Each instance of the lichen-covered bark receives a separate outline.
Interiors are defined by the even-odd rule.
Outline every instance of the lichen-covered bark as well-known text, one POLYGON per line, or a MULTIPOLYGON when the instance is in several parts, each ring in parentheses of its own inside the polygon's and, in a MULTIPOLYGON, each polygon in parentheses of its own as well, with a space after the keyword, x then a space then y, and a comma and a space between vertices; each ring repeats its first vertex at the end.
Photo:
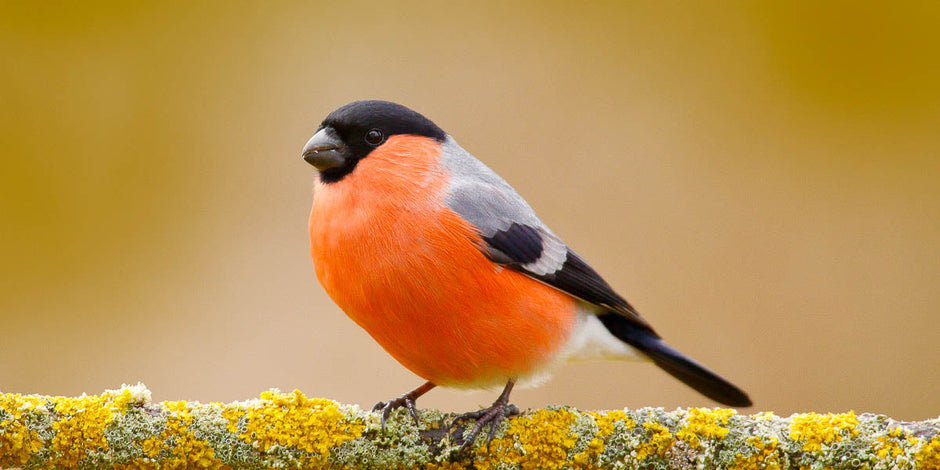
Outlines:
POLYGON ((468 423, 452 424, 453 416, 430 410, 421 411, 421 425, 417 427, 405 412, 396 412, 383 433, 377 415, 325 399, 307 398, 301 393, 264 392, 259 399, 232 403, 166 402, 151 404, 149 389, 140 384, 94 396, 56 397, 0 394, 0 468, 452 468, 509 469, 519 468, 728 469, 940 469, 940 419, 902 423, 880 415, 802 413, 784 418, 768 413, 741 415, 730 409, 644 409, 589 412, 559 406, 531 411, 506 421, 488 449, 481 438, 466 453, 458 450, 468 423))

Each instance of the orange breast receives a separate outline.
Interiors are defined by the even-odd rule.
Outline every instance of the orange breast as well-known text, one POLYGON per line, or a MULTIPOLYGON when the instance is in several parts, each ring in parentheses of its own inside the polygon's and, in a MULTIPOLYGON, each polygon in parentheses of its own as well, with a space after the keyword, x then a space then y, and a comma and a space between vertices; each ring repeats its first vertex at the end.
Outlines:
POLYGON ((319 280, 332 299, 388 352, 412 372, 439 385, 488 385, 523 375, 549 361, 563 344, 576 322, 574 299, 512 270, 505 269, 489 261, 480 250, 481 237, 470 224, 443 204, 448 175, 438 164, 440 146, 434 140, 409 136, 395 136, 359 163, 356 169, 341 181, 328 185, 317 182, 310 219, 311 252, 319 280))

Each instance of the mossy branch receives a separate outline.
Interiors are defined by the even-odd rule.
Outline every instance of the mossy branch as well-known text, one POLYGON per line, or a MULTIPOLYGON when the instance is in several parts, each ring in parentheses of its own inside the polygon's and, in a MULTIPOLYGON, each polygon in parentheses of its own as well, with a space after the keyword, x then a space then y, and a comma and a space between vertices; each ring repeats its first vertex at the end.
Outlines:
POLYGON ((768 413, 741 415, 729 409, 651 409, 588 412, 562 407, 534 410, 506 421, 487 450, 482 437, 466 453, 458 450, 468 423, 452 424, 453 416, 430 410, 422 411, 420 427, 399 409, 383 433, 376 414, 324 399, 307 398, 298 391, 285 394, 273 390, 262 394, 259 399, 231 403, 165 402, 152 404, 149 391, 141 383, 94 396, 54 397, 0 393, 0 468, 424 468, 477 468, 776 469, 819 468, 940 470, 940 419, 904 423, 879 415, 803 413, 784 418, 768 413))

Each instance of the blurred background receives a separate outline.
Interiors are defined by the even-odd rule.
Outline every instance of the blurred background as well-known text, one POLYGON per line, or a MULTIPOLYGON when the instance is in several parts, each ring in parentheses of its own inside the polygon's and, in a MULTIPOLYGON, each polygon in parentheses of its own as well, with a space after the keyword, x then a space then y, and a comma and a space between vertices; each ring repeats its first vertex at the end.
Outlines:
MULTIPOLYGON (((754 412, 846 411, 887 413, 898 419, 923 419, 940 415, 940 326, 940 28, 940 3, 726 3, 414 2, 252 2, 66 3, 2 2, 0 14, 0 391, 74 396, 143 381, 157 400, 244 401, 273 386, 367 406, 403 393, 423 382, 394 361, 334 305, 318 285, 308 253, 307 222, 314 170, 300 159, 300 150, 326 113, 353 99, 378 98, 401 102, 427 115, 515 186, 545 221, 629 299, 672 344, 745 388, 755 400, 754 412)), ((589 409, 715 405, 649 364, 600 362, 565 366, 542 388, 514 392, 513 401, 522 408, 561 403, 589 409)), ((461 412, 491 403, 498 393, 436 390, 418 404, 461 412)))

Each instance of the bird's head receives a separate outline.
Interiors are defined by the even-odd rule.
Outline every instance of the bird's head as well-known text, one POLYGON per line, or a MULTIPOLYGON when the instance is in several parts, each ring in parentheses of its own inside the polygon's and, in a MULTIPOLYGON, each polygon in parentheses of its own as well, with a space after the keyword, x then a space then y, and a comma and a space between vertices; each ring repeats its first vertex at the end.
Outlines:
POLYGON ((404 106, 391 102, 375 100, 353 102, 343 106, 330 113, 322 122, 317 131, 308 141, 302 151, 303 158, 320 172, 320 180, 325 183, 337 182, 353 171, 358 163, 394 135, 410 135, 431 138, 443 143, 446 137, 446 133, 424 116, 404 106))

